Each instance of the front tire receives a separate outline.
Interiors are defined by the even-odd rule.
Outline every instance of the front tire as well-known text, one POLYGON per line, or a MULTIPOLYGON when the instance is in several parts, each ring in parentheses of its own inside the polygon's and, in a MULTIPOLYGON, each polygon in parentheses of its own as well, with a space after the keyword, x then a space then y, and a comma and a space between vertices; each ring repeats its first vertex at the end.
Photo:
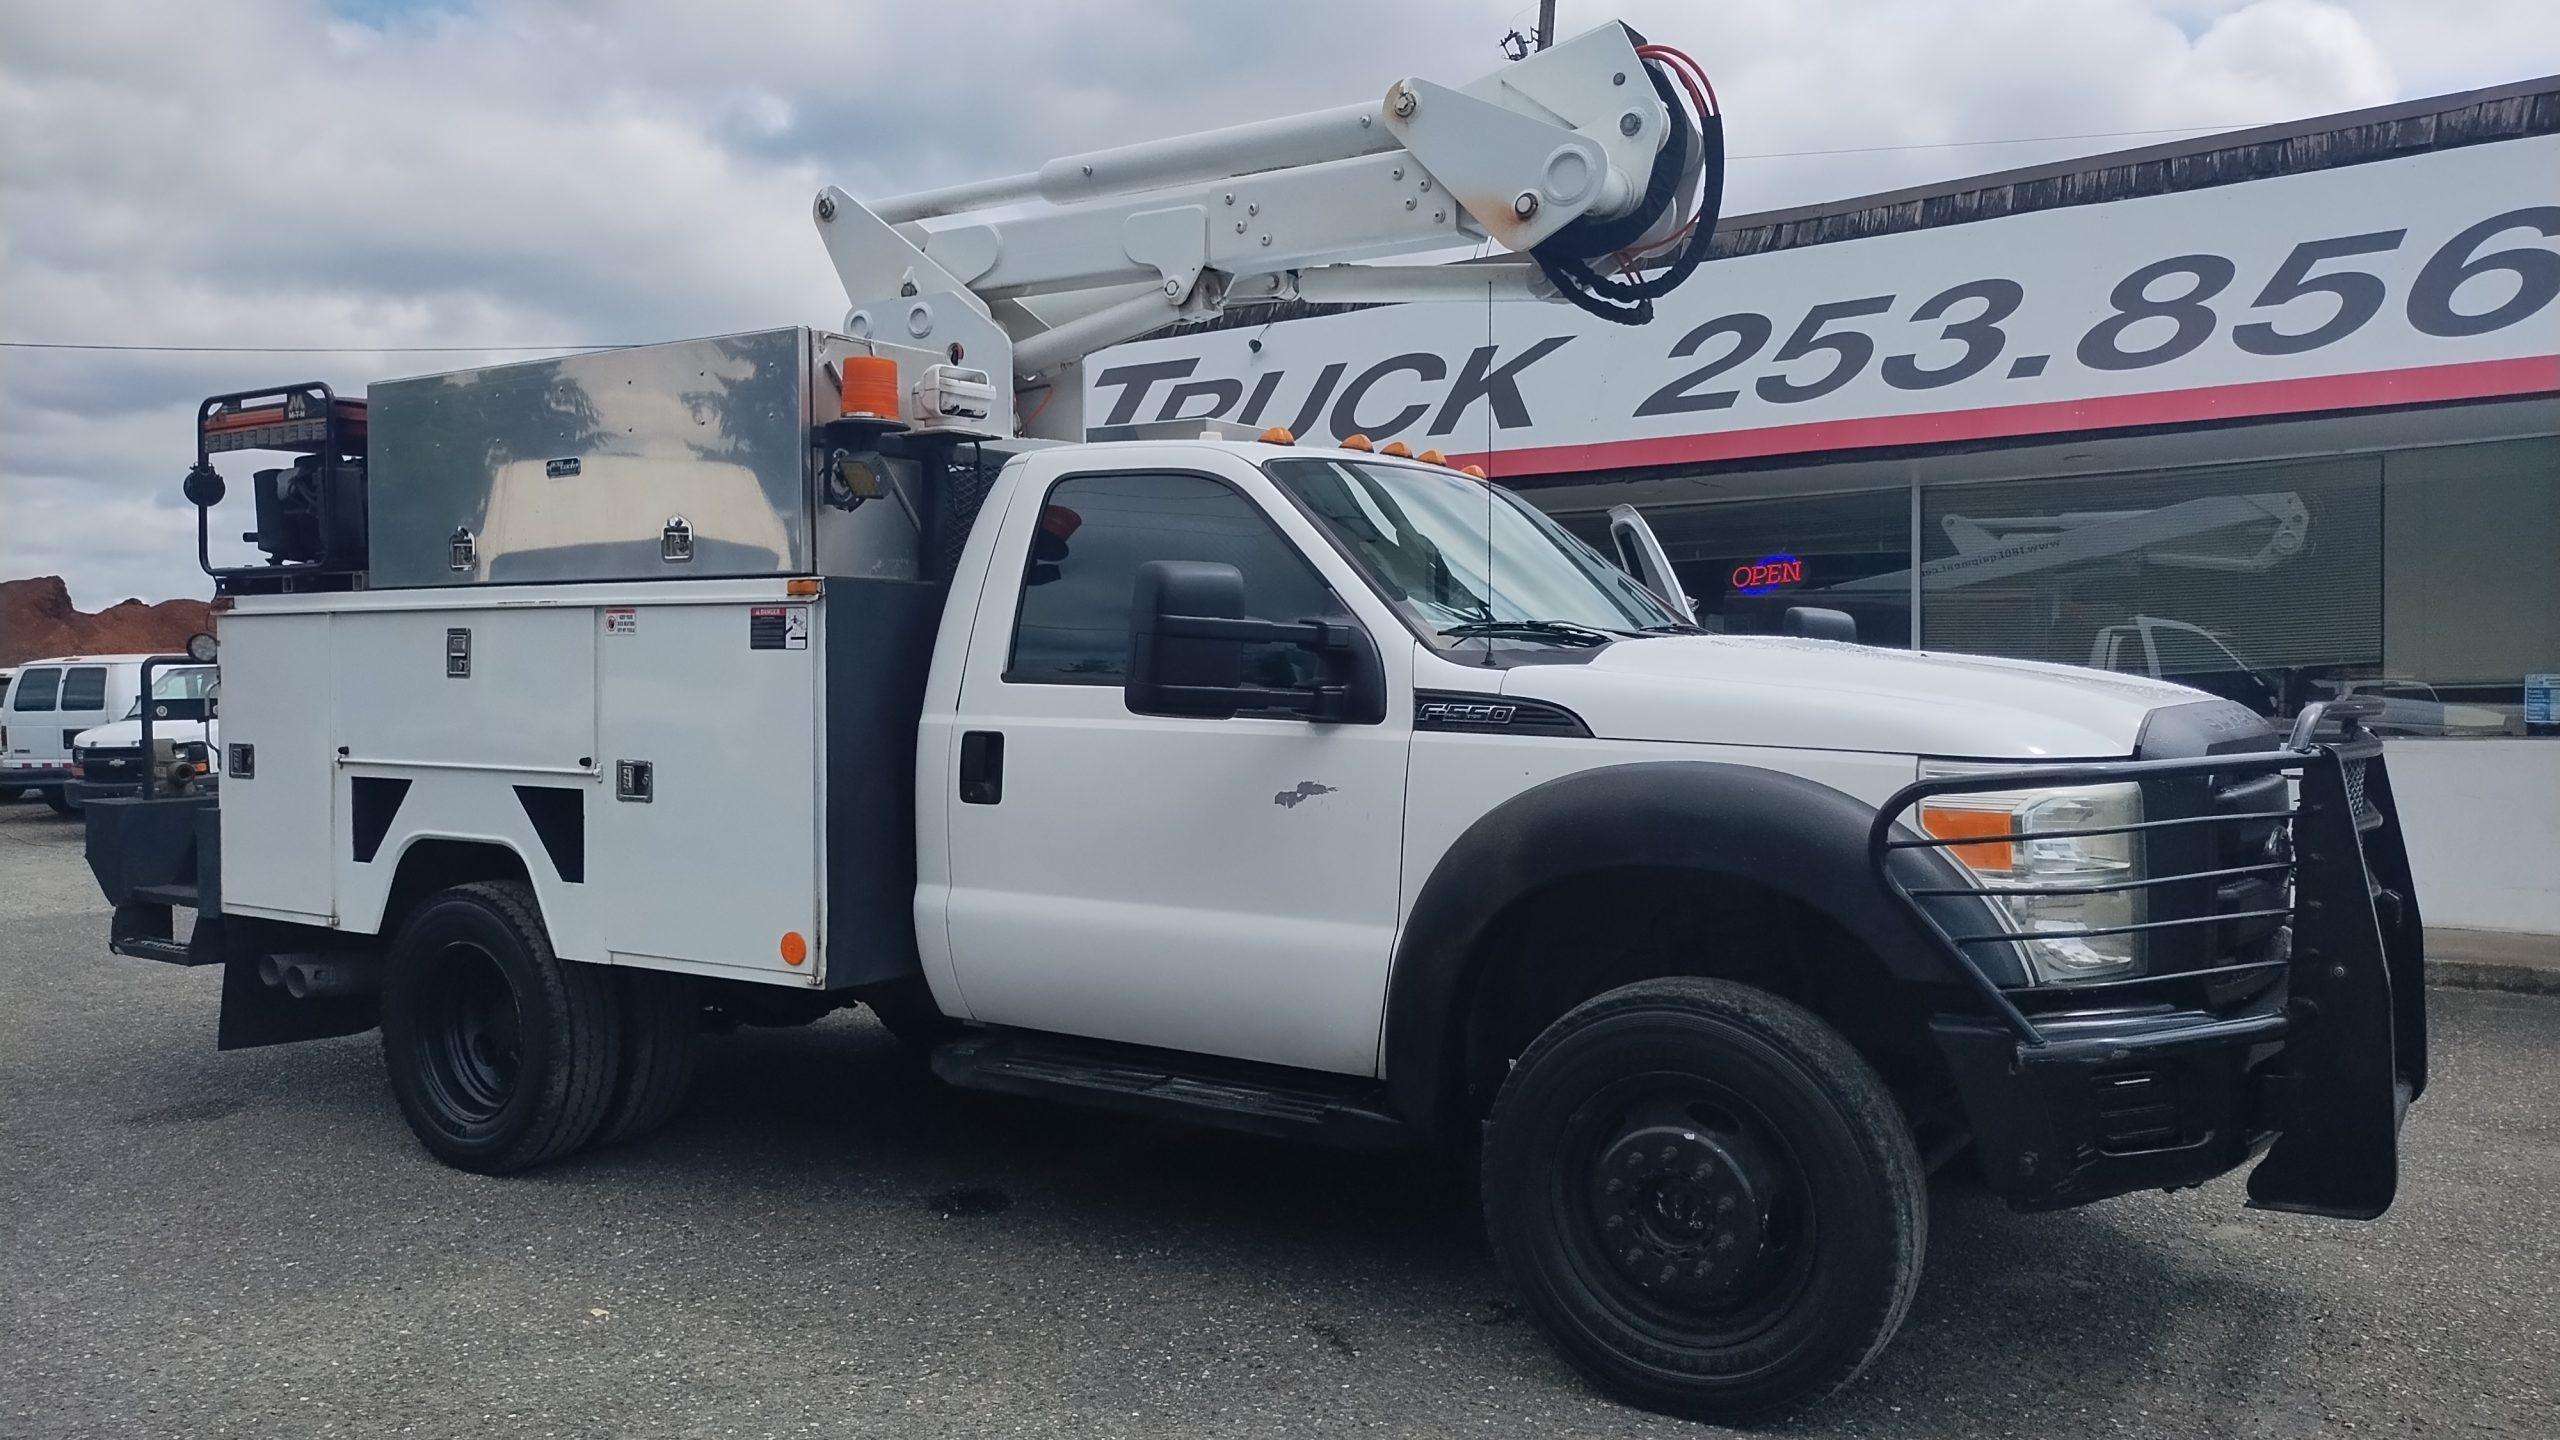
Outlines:
POLYGON ((1849 1383, 1880 1353, 1901 1323, 1919 1281, 1925 1238, 1925 1176, 1899 1109, 1871 1068, 1839 1034, 1800 1007, 1748 987, 1692 977, 1632 984, 1590 1000, 1558 1020, 1520 1057, 1496 1100, 1482 1161, 1488 1231, 1503 1268, 1566 1359, 1610 1394, 1650 1410, 1731 1424, 1806 1407, 1849 1383))
POLYGON ((520 882, 478 882, 450 888, 425 901, 402 926, 389 958, 381 1004, 384 1057, 394 1094, 409 1125, 428 1150, 449 1165, 483 1174, 508 1173, 539 1165, 575 1149, 595 1135, 614 1096, 620 1041, 620 1013, 609 970, 560 959, 551 947, 534 895, 520 882))
POLYGON ((43 795, 46 802, 58 815, 66 817, 80 816, 85 808, 74 795, 69 785, 58 785, 44 788, 43 795))

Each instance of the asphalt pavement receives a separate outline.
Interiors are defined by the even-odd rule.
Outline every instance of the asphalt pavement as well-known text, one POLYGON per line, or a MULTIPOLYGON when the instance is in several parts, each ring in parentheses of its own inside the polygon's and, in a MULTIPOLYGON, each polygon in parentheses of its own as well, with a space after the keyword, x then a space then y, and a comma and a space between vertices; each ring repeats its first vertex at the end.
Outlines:
MULTIPOLYGON (((74 824, 24 801, 0 807, 0 1436, 1536 1436, 1697 1436, 1716 1432, 1615 1406, 1569 1373, 1505 1296, 1459 1180, 1429 1161, 1335 1154, 942 1090, 882 1032, 853 1017, 711 1041, 690 1103, 659 1137, 502 1181, 444 1170, 415 1146, 387 1094, 373 1036, 222 1055, 213 1048, 218 975, 111 956, 74 824)), ((2560 997, 2434 990, 2435 1085, 2408 1124, 2400 1203, 2363 1226, 2245 1211, 2239 1182, 2023 1217, 1962 1186, 1935 1192, 1926 1281, 1899 1342, 1855 1389, 1780 1433, 1801 1436, 2560 1436, 2560 997)))

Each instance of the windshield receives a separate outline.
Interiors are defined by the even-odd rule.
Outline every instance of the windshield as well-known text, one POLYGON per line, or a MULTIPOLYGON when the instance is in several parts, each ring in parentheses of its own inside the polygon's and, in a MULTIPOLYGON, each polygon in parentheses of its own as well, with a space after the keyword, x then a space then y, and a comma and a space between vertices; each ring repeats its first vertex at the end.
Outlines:
POLYGON ((1309 457, 1265 461, 1264 470, 1312 515, 1379 590, 1427 635, 1467 635, 1519 625, 1623 634, 1688 627, 1653 593, 1511 493, 1454 470, 1309 457))
MULTIPOLYGON (((160 702, 204 700, 215 689, 217 670, 212 666, 191 666, 160 671, 153 678, 151 699, 160 702)), ((139 696, 124 718, 135 718, 140 715, 142 703, 139 696)))

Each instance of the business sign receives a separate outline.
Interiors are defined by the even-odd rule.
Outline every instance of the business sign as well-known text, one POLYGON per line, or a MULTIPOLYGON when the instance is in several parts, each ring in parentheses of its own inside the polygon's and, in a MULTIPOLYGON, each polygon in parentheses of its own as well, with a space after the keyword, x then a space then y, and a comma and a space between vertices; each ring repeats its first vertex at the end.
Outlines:
POLYGON ((1086 361, 1089 425, 1215 418, 1316 436, 1402 439, 1509 476, 2560 392, 2560 137, 2543 135, 2303 174, 1713 261, 1664 302, 1651 326, 1612 326, 1560 304, 1434 302, 1137 342, 1086 361))

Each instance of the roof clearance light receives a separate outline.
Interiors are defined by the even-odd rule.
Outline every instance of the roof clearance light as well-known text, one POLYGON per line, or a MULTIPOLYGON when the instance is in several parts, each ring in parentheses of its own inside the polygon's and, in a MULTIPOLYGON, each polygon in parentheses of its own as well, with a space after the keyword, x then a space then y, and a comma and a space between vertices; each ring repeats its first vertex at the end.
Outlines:
POLYGON ((1461 467, 1461 472, 1475 479, 1482 480, 1486 478, 1486 473, 1482 466, 1474 464, 1469 464, 1461 467))
POLYGON ((1340 448, 1357 451, 1370 451, 1375 447, 1365 434, 1355 433, 1341 439, 1339 443, 1340 448))
POLYGON ((1294 445, 1294 435, 1287 427, 1274 425, 1263 430, 1257 438, 1262 443, 1284 446, 1294 445))
POLYGON ((1426 449, 1414 457, 1422 463, 1445 466, 1447 462, 1442 452, 1435 449, 1426 449))
POLYGON ((1389 441, 1380 452, 1385 455, 1400 458, 1410 458, 1412 454, 1410 447, 1401 441, 1389 441))

